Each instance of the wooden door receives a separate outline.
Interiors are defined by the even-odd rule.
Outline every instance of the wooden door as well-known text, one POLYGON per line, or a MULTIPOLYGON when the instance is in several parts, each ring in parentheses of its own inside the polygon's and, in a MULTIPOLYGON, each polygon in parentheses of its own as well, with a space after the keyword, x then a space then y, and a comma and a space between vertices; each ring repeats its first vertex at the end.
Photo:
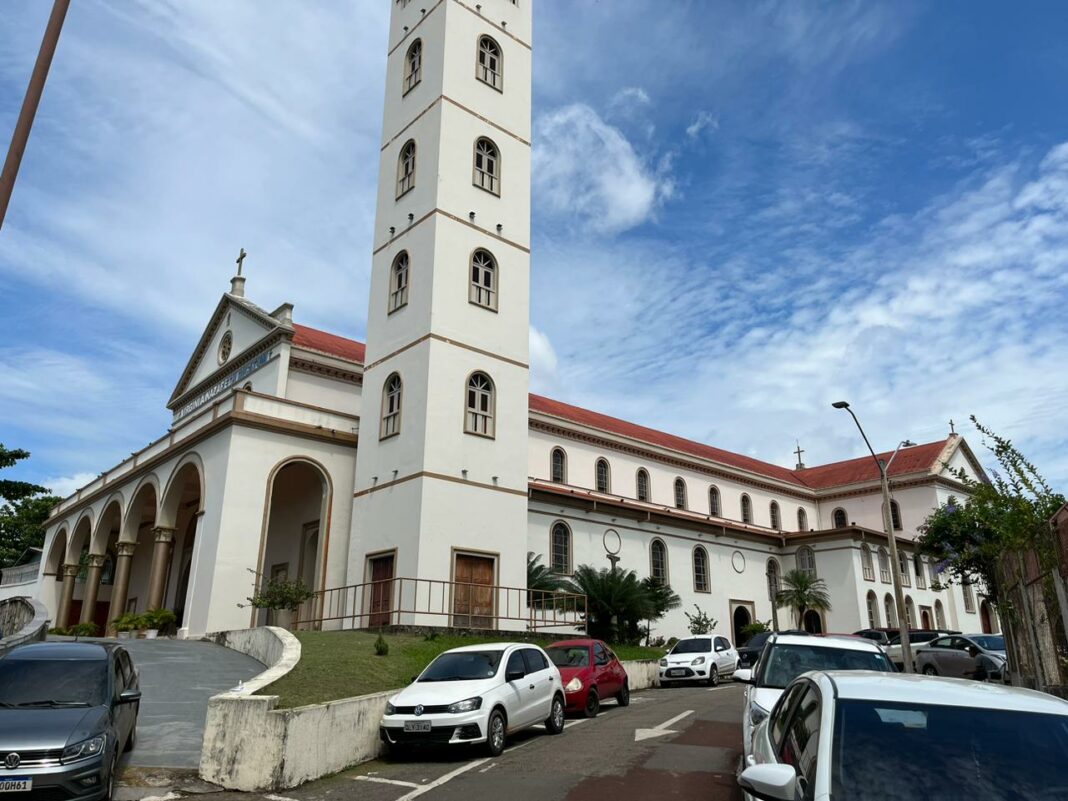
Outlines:
POLYGON ((394 574, 394 554, 388 554, 370 560, 371 597, 370 604, 369 627, 390 625, 392 612, 392 594, 394 574))
POLYGON ((455 582, 454 593, 453 626, 464 628, 475 628, 490 629, 495 628, 494 590, 495 566, 495 558, 457 553, 455 567, 455 582))

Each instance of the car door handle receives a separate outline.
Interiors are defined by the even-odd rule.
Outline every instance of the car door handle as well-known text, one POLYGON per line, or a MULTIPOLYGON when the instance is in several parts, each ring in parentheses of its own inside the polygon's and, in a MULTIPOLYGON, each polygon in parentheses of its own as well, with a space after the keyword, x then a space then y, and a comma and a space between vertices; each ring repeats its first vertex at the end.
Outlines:
POLYGON ((532 684, 529 685, 529 689, 533 690, 534 688, 535 690, 536 685, 532 683, 532 684))

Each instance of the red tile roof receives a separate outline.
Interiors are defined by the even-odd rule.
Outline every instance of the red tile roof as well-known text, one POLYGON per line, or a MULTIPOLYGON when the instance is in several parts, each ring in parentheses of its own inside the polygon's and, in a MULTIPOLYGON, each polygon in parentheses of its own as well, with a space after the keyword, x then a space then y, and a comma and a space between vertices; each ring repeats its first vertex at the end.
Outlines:
MULTIPOLYGON (((879 472, 874 460, 869 456, 812 467, 796 472, 801 481, 811 488, 818 489, 879 480, 879 472)), ((901 475, 930 470, 947 445, 947 440, 941 440, 901 449, 890 466, 889 476, 901 475)), ((890 460, 893 451, 877 455, 883 460, 890 460)))
POLYGON ((362 364, 365 358, 365 344, 354 340, 298 324, 293 324, 295 332, 292 344, 362 364))

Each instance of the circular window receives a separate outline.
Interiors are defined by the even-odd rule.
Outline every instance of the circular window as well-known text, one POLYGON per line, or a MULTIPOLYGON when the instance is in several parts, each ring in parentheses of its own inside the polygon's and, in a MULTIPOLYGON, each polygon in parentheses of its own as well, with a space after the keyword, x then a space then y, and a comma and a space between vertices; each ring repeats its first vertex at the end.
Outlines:
POLYGON ((740 551, 737 550, 733 552, 731 559, 733 569, 738 573, 742 573, 744 571, 746 562, 744 554, 740 551))
POLYGON ((219 364, 225 363, 231 355, 232 345, 232 334, 228 329, 224 334, 220 342, 218 352, 218 360, 219 364))

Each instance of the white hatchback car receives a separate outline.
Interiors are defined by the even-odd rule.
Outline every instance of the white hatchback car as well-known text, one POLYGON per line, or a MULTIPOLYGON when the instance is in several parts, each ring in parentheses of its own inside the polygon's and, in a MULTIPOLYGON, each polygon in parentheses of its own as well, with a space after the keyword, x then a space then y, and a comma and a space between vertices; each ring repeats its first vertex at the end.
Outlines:
POLYGON ((497 643, 462 647, 442 653, 407 687, 388 701, 380 726, 380 739, 391 749, 414 745, 446 744, 451 745, 484 743, 492 756, 498 756, 504 749, 507 735, 542 722, 550 734, 560 734, 564 727, 565 696, 559 671, 541 648, 531 644, 497 643))
POLYGON ((771 714, 754 731, 755 752, 737 778, 746 795, 767 801, 826 801, 831 798, 877 801, 906 798, 957 799, 1068 799, 1064 768, 1068 761, 1068 702, 1045 693, 960 680, 913 675, 855 672, 810 672, 792 682, 771 714))
POLYGON ((659 663, 659 679, 662 686, 675 682, 704 681, 713 686, 717 684, 721 678, 733 675, 738 666, 739 658, 737 651, 725 636, 708 634, 687 637, 679 640, 670 651, 659 663))

